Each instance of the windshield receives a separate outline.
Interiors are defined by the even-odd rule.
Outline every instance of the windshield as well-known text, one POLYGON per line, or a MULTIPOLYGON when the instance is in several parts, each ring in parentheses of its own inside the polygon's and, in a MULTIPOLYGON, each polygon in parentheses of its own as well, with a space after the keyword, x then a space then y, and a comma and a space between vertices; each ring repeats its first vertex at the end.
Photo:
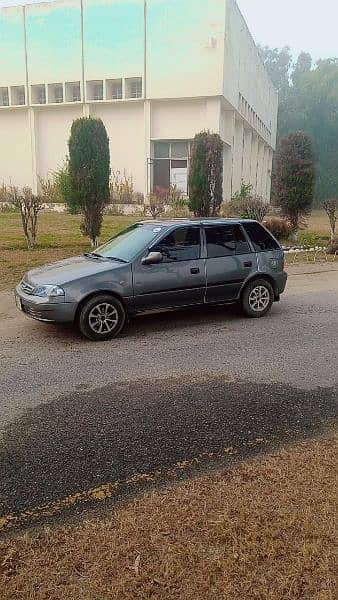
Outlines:
POLYGON ((160 232, 164 229, 163 227, 150 224, 146 224, 138 223, 123 231, 103 245, 96 249, 94 255, 106 258, 115 258, 115 259, 127 262, 131 261, 136 255, 149 245, 151 241, 157 237, 160 232))

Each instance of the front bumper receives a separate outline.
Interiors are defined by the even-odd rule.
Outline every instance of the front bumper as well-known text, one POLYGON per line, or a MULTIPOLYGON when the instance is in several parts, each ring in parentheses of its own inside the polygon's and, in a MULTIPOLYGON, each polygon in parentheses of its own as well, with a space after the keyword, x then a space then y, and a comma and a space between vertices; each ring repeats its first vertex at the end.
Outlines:
POLYGON ((76 309, 76 303, 66 303, 62 297, 50 298, 41 298, 36 296, 28 295, 18 285, 15 290, 15 300, 18 309, 28 316, 39 321, 60 323, 73 322, 75 317, 76 309))

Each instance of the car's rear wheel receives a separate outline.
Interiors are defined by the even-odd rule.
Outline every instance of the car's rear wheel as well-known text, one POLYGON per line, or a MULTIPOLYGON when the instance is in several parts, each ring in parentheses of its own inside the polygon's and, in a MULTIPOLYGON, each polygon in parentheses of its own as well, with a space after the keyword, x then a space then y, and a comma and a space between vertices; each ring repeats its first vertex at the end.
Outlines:
POLYGON ((270 310, 274 300, 274 292, 270 283, 264 279, 256 279, 248 284, 245 288, 242 294, 241 301, 242 309, 245 315, 251 318, 260 318, 266 315, 270 310))
POLYGON ((125 310, 121 302, 116 298, 107 294, 99 294, 89 299, 81 308, 78 318, 78 326, 83 335, 89 339, 95 341, 105 341, 116 337, 122 329, 125 323, 126 317, 125 310))

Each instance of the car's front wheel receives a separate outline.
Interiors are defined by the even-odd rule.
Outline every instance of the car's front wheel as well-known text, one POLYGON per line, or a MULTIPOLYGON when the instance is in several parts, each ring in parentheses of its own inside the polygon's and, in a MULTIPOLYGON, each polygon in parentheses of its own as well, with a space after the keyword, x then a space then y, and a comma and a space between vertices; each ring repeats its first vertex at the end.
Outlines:
POLYGON ((116 298, 107 294, 99 294, 89 299, 81 308, 78 317, 78 326, 83 335, 89 339, 95 341, 105 341, 116 337, 122 329, 125 323, 126 317, 125 310, 121 302, 116 298))
POLYGON ((241 299, 242 308, 245 315, 251 318, 259 318, 265 316, 270 310, 274 300, 274 292, 270 283, 264 279, 256 279, 248 284, 243 291, 241 299))

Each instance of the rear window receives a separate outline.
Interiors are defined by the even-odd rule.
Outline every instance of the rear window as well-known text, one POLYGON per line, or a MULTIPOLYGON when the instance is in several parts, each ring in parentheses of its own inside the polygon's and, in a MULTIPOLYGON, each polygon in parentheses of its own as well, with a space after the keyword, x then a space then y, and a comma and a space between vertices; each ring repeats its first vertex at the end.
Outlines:
POLYGON ((243 225, 252 242, 253 245, 256 252, 262 252, 277 249, 279 249, 279 246, 275 239, 273 238, 267 230, 258 223, 251 222, 243 223, 243 225))

